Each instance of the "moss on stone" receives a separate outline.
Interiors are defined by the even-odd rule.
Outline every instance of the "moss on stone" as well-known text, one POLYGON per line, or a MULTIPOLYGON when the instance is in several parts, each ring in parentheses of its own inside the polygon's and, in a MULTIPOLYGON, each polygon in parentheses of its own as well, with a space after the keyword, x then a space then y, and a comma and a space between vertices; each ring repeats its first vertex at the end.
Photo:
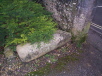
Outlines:
POLYGON ((57 59, 59 60, 55 62, 57 63, 53 64, 47 63, 46 66, 39 69, 37 71, 31 72, 24 76, 37 76, 35 75, 39 76, 43 76, 49 74, 51 71, 52 70, 62 71, 63 70, 65 65, 69 63, 68 62, 74 61, 78 60, 77 56, 80 56, 78 54, 74 53, 71 55, 67 56, 57 59), (52 66, 53 66, 53 67, 52 68, 52 66))

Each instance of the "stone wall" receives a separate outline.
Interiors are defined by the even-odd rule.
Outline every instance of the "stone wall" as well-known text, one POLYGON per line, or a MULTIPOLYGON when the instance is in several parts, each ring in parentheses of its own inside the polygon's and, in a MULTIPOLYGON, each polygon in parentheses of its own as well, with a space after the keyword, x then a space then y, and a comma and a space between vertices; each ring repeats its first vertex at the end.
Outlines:
POLYGON ((78 32, 82 32, 84 28, 91 20, 91 14, 93 9, 94 1, 96 0, 43 0, 43 2, 47 10, 53 13, 53 15, 52 15, 56 21, 57 21, 59 25, 58 26, 59 28, 65 31, 70 31, 75 35, 79 34, 78 33, 78 32))
POLYGON ((76 9, 77 4, 77 0, 43 0, 43 2, 47 10, 53 13, 53 15, 52 15, 54 18, 58 23, 59 24, 58 27, 63 30, 68 31, 72 28, 74 18, 77 8, 76 9))

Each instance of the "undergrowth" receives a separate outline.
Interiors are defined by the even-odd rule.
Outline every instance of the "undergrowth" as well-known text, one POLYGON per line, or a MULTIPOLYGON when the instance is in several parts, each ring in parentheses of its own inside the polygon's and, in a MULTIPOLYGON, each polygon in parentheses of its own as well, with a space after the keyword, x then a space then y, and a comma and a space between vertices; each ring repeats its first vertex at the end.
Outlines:
POLYGON ((30 43, 40 42, 42 41, 47 42, 54 37, 53 36, 53 35, 56 29, 55 26, 57 25, 53 20, 51 17, 51 13, 47 12, 49 11, 44 10, 44 7, 41 6, 41 4, 36 3, 32 1, 26 0, 9 0, 12 2, 8 2, 7 0, 1 0, 0 7, 0 17, 1 15, 0 20, 0 28, 6 29, 7 32, 6 37, 5 43, 5 47, 13 47, 19 44, 24 44, 29 42, 30 43))

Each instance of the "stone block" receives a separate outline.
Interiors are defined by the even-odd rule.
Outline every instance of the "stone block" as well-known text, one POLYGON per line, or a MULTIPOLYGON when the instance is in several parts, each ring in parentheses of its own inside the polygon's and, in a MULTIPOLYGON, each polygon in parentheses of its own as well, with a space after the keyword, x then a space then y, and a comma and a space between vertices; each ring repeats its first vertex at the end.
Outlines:
POLYGON ((59 30, 58 31, 57 30, 55 34, 53 34, 53 39, 52 39, 48 42, 47 43, 41 42, 39 47, 38 48, 38 43, 36 43, 32 44, 28 43, 24 45, 18 45, 16 48, 17 52, 19 56, 23 63, 24 62, 28 62, 41 56, 59 47, 60 47, 66 43, 71 39, 71 34, 67 32, 59 30))

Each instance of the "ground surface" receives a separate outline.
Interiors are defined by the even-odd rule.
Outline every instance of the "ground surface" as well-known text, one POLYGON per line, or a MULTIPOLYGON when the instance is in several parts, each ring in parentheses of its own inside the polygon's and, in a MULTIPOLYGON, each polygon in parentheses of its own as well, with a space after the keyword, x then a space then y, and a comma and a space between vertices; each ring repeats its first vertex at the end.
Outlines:
POLYGON ((101 35, 99 35, 94 31, 91 29, 90 28, 89 35, 87 41, 88 43, 83 45, 81 49, 76 48, 75 44, 67 44, 61 48, 55 50, 38 59, 32 61, 28 63, 22 63, 18 57, 18 55, 16 58, 9 60, 5 59, 3 55, 1 55, 0 64, 1 71, 0 72, 1 72, 1 76, 25 76, 23 75, 30 76, 102 76, 102 50, 100 46, 102 45, 101 42, 102 42, 101 38, 102 39, 101 35), (47 64, 48 65, 49 62, 50 66, 46 67, 47 64), (29 72, 33 72, 34 73, 26 74, 29 72), (41 71, 41 67, 43 67, 45 66, 45 68, 43 68, 41 71), (40 68, 40 71, 37 69, 40 68), (62 58, 62 60, 61 58, 60 60, 61 56, 62 58), (65 57, 67 58, 63 58, 63 57, 65 57), (69 56, 67 57, 65 56, 69 56), (94 36, 96 37, 93 37, 94 36), (92 40, 93 39, 95 40, 92 40), (59 60, 58 59, 59 57, 59 60))
MULTIPOLYGON (((23 75, 30 76, 102 76, 102 30, 93 26, 90 27, 92 28, 90 28, 87 40, 87 44, 84 44, 81 49, 77 48, 76 48, 75 44, 73 44, 69 43, 64 46, 49 53, 42 57, 32 61, 28 63, 22 63, 18 56, 16 54, 16 58, 9 60, 5 59, 4 55, 0 54, 0 76, 25 76, 23 75), (29 72, 34 72, 32 73, 26 74, 29 72), (40 68, 43 67, 45 68, 40 68)), ((99 20, 102 17, 100 16, 96 16, 95 14, 94 18, 93 23, 95 23, 101 26, 102 26, 102 20, 100 23, 99 20)), ((100 7, 97 11, 98 14, 96 15, 100 14, 100 9, 99 11, 100 7)), ((0 49, 2 49, 1 47, 0 49)))
POLYGON ((102 76, 102 51, 96 49, 92 46, 85 46, 84 52, 82 53, 79 61, 71 62, 67 64, 63 70, 64 71, 62 71, 59 73, 55 73, 53 72, 47 76, 102 76))
MULTIPOLYGON (((64 57, 68 55, 68 56, 74 53, 77 53, 77 49, 74 44, 73 44, 69 43, 71 44, 67 44, 63 46, 62 47, 52 51, 52 52, 49 53, 42 57, 27 63, 22 63, 18 56, 17 55, 16 53, 16 57, 12 59, 7 59, 4 57, 5 56, 1 54, 0 57, 0 76, 24 76, 25 75, 29 72, 35 71, 39 69, 37 68, 40 68, 47 65, 47 64, 56 64, 54 63, 59 60, 57 59, 63 57, 64 57)), ((51 65, 49 66, 49 70, 50 68, 51 65)), ((57 66, 60 67, 60 66, 61 65, 57 66)), ((29 75, 32 76, 34 75, 29 75)), ((34 76, 36 76, 35 74, 34 76)))
POLYGON ((58 73, 55 73, 54 70, 47 76, 102 76, 102 34, 101 34, 96 31, 92 29, 91 30, 92 26, 89 31, 87 41, 89 44, 84 45, 83 48, 83 53, 80 53, 79 60, 77 61, 71 62, 64 66, 66 67, 63 69, 64 70, 58 73))

